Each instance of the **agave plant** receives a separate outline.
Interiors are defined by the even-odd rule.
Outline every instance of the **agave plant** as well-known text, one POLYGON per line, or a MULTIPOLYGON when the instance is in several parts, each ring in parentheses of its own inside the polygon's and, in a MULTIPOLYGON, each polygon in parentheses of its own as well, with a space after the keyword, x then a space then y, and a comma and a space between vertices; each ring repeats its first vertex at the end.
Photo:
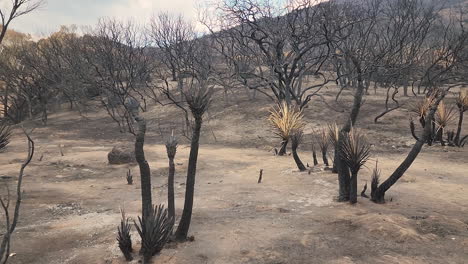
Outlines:
POLYGON ((121 220, 120 225, 118 228, 118 233, 117 237, 118 245, 125 258, 127 261, 131 261, 133 258, 131 253, 133 252, 131 237, 130 233, 131 229, 131 225, 129 222, 129 218, 127 218, 124 209, 121 209, 121 216, 122 216, 121 220))
POLYGON ((292 106, 287 104, 286 102, 282 102, 275 107, 270 110, 270 116, 267 118, 275 130, 275 134, 282 139, 281 149, 277 155, 284 155, 286 151, 286 147, 289 140, 291 136, 293 131, 302 131, 306 123, 303 120, 303 112, 297 107, 292 106))
POLYGON ((145 219, 138 217, 139 224, 135 223, 136 228, 141 238, 142 244, 140 252, 143 256, 144 260, 144 263, 149 263, 151 257, 155 255, 161 251, 166 243, 169 237, 172 232, 173 226, 173 221, 169 215, 167 209, 166 210, 162 204, 158 206, 154 206, 145 219))
POLYGON ((366 162, 369 158, 370 154, 370 146, 367 141, 364 135, 355 129, 351 129, 351 130, 344 138, 341 148, 340 154, 342 159, 349 168, 351 173, 350 190, 350 203, 357 203, 357 179, 358 173, 360 169, 366 162))
POLYGON ((292 146, 292 151, 293 157, 299 170, 301 171, 305 171, 307 169, 306 168, 300 159, 297 153, 297 149, 299 145, 301 142, 303 135, 303 131, 301 130, 295 130, 297 131, 293 131, 291 136, 292 146))
POLYGON ((0 123, 0 150, 1 150, 5 149, 8 144, 9 144, 11 135, 11 129, 9 125, 5 122, 1 122, 3 123, 0 123))

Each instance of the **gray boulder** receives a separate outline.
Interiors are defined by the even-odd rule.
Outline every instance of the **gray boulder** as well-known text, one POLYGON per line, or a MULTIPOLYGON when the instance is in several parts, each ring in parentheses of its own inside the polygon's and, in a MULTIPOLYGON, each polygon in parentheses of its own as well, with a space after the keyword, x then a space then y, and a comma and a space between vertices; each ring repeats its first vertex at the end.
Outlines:
POLYGON ((134 149, 126 146, 115 146, 108 154, 108 158, 109 164, 121 164, 136 163, 136 161, 134 149))

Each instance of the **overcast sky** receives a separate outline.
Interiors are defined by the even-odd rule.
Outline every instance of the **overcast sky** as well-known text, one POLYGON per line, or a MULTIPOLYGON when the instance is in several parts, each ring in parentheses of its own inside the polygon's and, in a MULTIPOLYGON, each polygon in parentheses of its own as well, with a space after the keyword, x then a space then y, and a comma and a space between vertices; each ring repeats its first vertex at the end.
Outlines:
POLYGON ((188 18, 197 19, 197 8, 201 0, 46 0, 45 5, 32 13, 21 17, 13 21, 11 28, 22 32, 29 33, 38 36, 46 35, 58 30, 61 25, 94 25, 100 17, 134 18, 140 22, 146 22, 150 18, 152 14, 161 11, 168 11, 174 13, 181 13, 188 18))

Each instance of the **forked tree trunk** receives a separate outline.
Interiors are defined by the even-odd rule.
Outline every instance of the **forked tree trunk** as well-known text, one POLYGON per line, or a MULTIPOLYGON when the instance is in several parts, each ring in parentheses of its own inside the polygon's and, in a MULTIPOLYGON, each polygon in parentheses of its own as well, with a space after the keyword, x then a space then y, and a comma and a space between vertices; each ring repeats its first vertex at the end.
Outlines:
POLYGON ((177 240, 186 240, 188 233, 190 225, 192 213, 194 194, 195 179, 196 173, 196 168, 198 155, 199 145, 199 141, 202 123, 202 116, 195 116, 195 126, 192 135, 191 142, 191 146, 187 173, 186 188, 184 206, 183 212, 180 220, 178 228, 175 235, 177 240))
POLYGON ((149 165, 145 158, 144 149, 144 141, 146 130, 146 122, 142 117, 137 117, 136 119, 139 128, 136 137, 135 148, 135 152, 136 160, 139 166, 140 172, 141 186, 142 208, 142 218, 144 221, 150 213, 152 209, 152 202, 151 179, 151 174, 149 165))
POLYGON ((297 166, 300 171, 305 171, 306 169, 306 168, 300 159, 297 153, 298 143, 293 140, 292 141, 292 148, 291 146, 293 157, 297 166))
POLYGON ((458 123, 457 132, 454 140, 457 145, 459 144, 460 139, 461 135, 462 125, 464 113, 463 108, 459 108, 459 119, 458 123))
POLYGON ((340 152, 336 156, 336 166, 338 171, 339 189, 339 201, 349 201, 349 194, 350 174, 348 166, 344 162, 341 157, 341 146, 345 135, 342 133, 349 133, 352 127, 355 123, 357 119, 360 109, 362 103, 362 99, 364 92, 364 88, 361 69, 359 63, 353 60, 353 63, 356 67, 357 72, 358 84, 354 97, 353 106, 348 121, 342 129, 339 136, 336 152, 340 152))
POLYGON ((279 156, 282 156, 286 154, 286 150, 288 142, 287 138, 286 140, 284 140, 282 141, 280 149, 278 153, 279 156))
MULTIPOLYGON (((377 187, 377 189, 372 191, 371 200, 377 203, 385 203, 385 193, 401 178, 417 157, 425 143, 426 143, 429 137, 432 136, 432 126, 430 125, 425 126, 422 134, 413 146, 405 159, 397 168, 389 178, 377 187)), ((439 104, 445 96, 445 93, 438 96, 436 101, 430 109, 427 120, 432 120, 439 104)))

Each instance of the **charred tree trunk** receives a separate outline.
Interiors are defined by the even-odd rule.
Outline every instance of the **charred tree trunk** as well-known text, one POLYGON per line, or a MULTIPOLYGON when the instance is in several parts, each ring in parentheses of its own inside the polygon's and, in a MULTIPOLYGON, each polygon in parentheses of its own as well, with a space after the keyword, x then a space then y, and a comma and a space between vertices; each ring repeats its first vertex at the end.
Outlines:
POLYGON ((297 166, 300 171, 305 171, 306 169, 306 168, 300 159, 297 153, 297 149, 299 144, 299 140, 295 140, 293 137, 292 144, 292 151, 293 157, 297 166))
POLYGON ((142 207, 142 219, 146 219, 147 216, 151 213, 152 207, 152 201, 151 178, 151 173, 149 165, 145 158, 144 149, 144 142, 146 130, 146 121, 141 117, 136 117, 139 129, 136 136, 135 148, 135 152, 136 160, 139 166, 140 170, 141 187, 142 207))
POLYGON ((332 173, 338 173, 337 164, 336 166, 336 161, 338 157, 337 158, 338 153, 337 144, 335 144, 334 149, 335 149, 333 163, 332 169, 332 173))
POLYGON ((314 147, 312 150, 313 158, 314 166, 317 166, 318 164, 317 156, 316 151, 316 150, 314 147))
POLYGON ((278 153, 279 156, 282 156, 286 154, 286 150, 288 142, 288 140, 286 139, 282 141, 280 149, 278 153))
POLYGON ((329 167, 329 161, 328 163, 327 153, 326 151, 322 151, 322 158, 325 165, 325 166, 329 167))
POLYGON ((166 143, 166 148, 169 161, 169 165, 168 186, 168 212, 169 216, 172 220, 172 224, 174 224, 175 220, 175 208, 174 187, 175 165, 174 160, 176 153, 177 147, 177 143, 178 143, 175 137, 171 136, 169 140, 166 143))
MULTIPOLYGON (((417 157, 425 143, 427 142, 428 138, 432 136, 432 126, 428 124, 429 125, 425 126, 422 134, 413 146, 405 159, 397 168, 390 177, 379 186, 374 191, 371 196, 371 200, 377 203, 385 203, 385 193, 401 178, 417 157)), ((437 99, 430 109, 427 120, 431 120, 433 119, 438 106, 445 96, 445 92, 441 92, 437 99)))
POLYGON ((460 139, 461 135, 462 125, 464 114, 463 108, 460 108, 459 113, 459 119, 458 123, 457 132, 454 140, 457 145, 460 143, 460 139))
POLYGON ((350 179, 350 185, 349 200, 351 204, 357 203, 357 178, 358 174, 357 172, 353 172, 350 179))
POLYGON ((198 116, 195 116, 195 126, 193 130, 191 141, 191 145, 187 175, 186 189, 185 196, 184 207, 181 219, 178 228, 176 232, 176 240, 186 240, 188 233, 190 225, 193 205, 196 170, 199 146, 199 141, 202 123, 202 115, 198 116))

